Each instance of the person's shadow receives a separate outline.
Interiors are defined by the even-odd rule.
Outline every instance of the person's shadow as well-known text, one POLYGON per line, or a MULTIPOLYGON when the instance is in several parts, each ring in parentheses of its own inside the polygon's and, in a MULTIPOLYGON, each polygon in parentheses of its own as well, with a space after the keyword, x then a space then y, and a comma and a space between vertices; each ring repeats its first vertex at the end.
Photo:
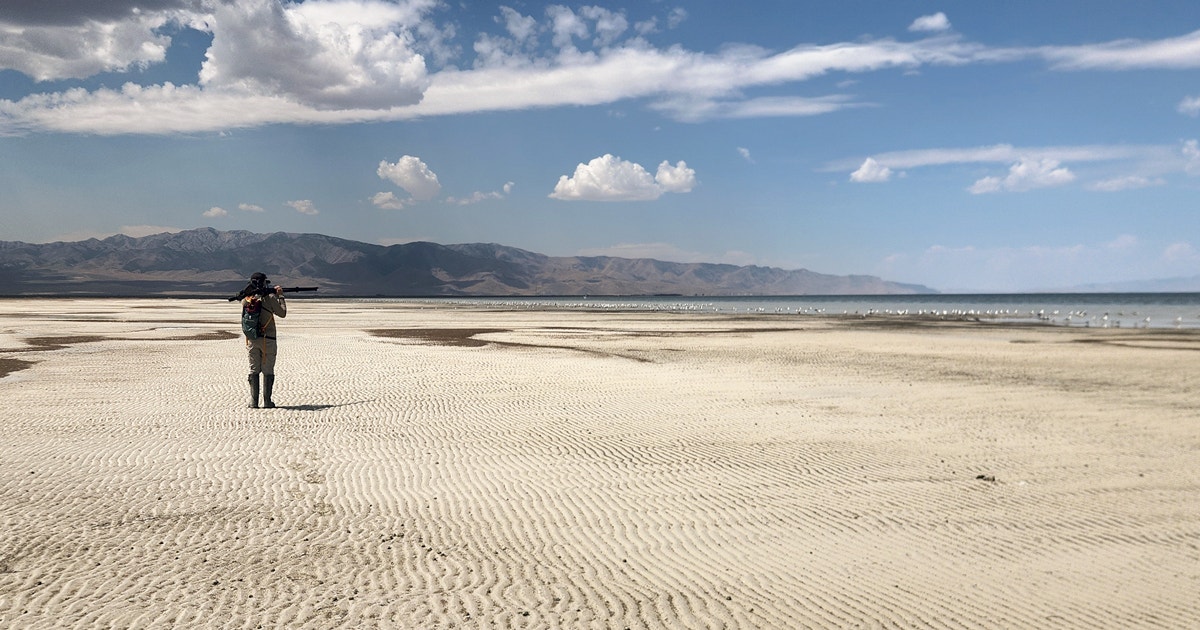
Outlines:
POLYGON ((349 403, 335 404, 313 404, 291 405, 281 405, 277 404, 274 408, 278 409, 298 411, 321 411, 329 409, 354 405, 361 404, 369 401, 358 401, 349 403))

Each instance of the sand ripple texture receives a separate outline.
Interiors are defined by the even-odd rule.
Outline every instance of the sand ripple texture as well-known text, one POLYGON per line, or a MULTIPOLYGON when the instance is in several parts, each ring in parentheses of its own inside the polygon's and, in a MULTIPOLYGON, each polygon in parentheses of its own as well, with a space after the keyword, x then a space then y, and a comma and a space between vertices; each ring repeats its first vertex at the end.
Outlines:
POLYGON ((222 301, 0 300, 0 545, 0 628, 1200 628, 1200 337, 1185 331, 1113 331, 977 325, 928 325, 663 314, 495 311, 295 299, 280 329, 275 410, 246 409, 245 357, 235 308, 222 301))

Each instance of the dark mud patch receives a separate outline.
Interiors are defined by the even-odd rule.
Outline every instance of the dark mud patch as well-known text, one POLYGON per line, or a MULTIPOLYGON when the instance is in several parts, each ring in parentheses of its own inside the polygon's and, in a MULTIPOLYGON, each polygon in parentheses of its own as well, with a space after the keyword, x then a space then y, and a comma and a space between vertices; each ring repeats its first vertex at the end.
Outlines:
POLYGON ((829 318, 840 328, 895 331, 936 329, 941 330, 966 329, 976 329, 989 326, 1015 328, 1038 326, 1038 324, 1007 322, 1001 324, 971 317, 958 318, 863 316, 842 315, 829 318))
POLYGON ((191 335, 182 335, 166 337, 158 339, 133 338, 113 336, 85 335, 32 337, 24 341, 30 348, 17 350, 0 350, 7 353, 53 351, 68 348, 76 345, 101 341, 210 341, 235 339, 239 336, 226 330, 217 330, 191 335))
POLYGON ((165 341, 216 341, 234 339, 241 336, 225 330, 217 330, 193 335, 186 335, 174 336, 162 338, 165 341))
POLYGON ((91 335, 76 335, 74 336, 60 336, 38 337, 31 338, 25 341, 34 351, 48 351, 64 349, 78 344, 89 343, 111 339, 110 337, 91 335))
POLYGON ((165 324, 176 325, 184 324, 203 325, 228 325, 228 320, 214 320, 196 319, 192 320, 140 319, 120 319, 120 323, 145 324, 157 324, 161 325, 165 324))
MULTIPOLYGON (((632 337, 667 338, 731 335, 766 333, 793 332, 803 332, 811 329, 801 326, 774 326, 770 327, 718 328, 669 330, 621 329, 603 329, 607 332, 632 337)), ((538 330, 586 333, 597 329, 586 327, 548 326, 538 330)), ((762 321, 746 317, 744 321, 762 321)))
POLYGON ((537 344, 483 340, 474 338, 480 334, 513 332, 508 329, 461 328, 463 329, 372 329, 365 332, 377 337, 407 339, 438 345, 460 347, 481 347, 489 345, 507 348, 542 349, 553 349, 584 353, 597 356, 629 359, 639 362, 651 362, 645 358, 606 352, 572 346, 551 344, 537 344))
POLYGON ((430 329, 373 329, 365 331, 374 336, 388 338, 410 339, 437 345, 461 347, 481 347, 493 342, 476 339, 477 335, 492 333, 512 332, 506 329, 472 328, 432 328, 430 329))
POLYGON ((18 359, 4 358, 0 358, 0 379, 14 372, 29 368, 35 363, 18 359))
POLYGON ((1078 343, 1107 345, 1150 350, 1169 350, 1200 351, 1200 332, 1195 334, 1181 333, 1177 331, 1165 331, 1161 332, 1145 330, 1137 334, 1083 338, 1074 340, 1078 343))

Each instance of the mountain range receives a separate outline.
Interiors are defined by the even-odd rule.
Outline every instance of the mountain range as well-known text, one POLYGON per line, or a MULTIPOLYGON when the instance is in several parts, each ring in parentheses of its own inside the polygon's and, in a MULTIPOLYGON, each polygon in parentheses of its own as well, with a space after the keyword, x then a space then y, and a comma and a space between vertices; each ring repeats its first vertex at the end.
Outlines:
POLYGON ((937 293, 926 286, 890 282, 867 275, 838 276, 800 270, 704 263, 682 263, 611 257, 554 257, 496 244, 441 244, 422 242, 384 246, 321 235, 277 232, 268 234, 203 228, 136 238, 124 235, 82 241, 39 244, 0 241, 0 295, 149 296, 231 294, 244 287, 251 272, 262 271, 276 284, 320 286, 321 294, 371 296, 682 295, 844 295, 937 293))

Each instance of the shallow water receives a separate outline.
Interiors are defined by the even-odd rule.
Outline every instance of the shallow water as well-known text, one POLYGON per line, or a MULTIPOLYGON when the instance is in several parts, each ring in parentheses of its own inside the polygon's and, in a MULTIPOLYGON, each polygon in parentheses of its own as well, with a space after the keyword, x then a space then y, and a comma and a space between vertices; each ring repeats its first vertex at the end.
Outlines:
POLYGON ((1080 327, 1135 328, 1200 328, 1200 293, 1151 293, 1047 294, 900 295, 838 296, 743 296, 735 297, 683 296, 617 296, 396 298, 380 301, 412 301, 447 307, 485 307, 540 310, 651 311, 794 316, 838 316, 845 315, 988 320, 1080 327))

